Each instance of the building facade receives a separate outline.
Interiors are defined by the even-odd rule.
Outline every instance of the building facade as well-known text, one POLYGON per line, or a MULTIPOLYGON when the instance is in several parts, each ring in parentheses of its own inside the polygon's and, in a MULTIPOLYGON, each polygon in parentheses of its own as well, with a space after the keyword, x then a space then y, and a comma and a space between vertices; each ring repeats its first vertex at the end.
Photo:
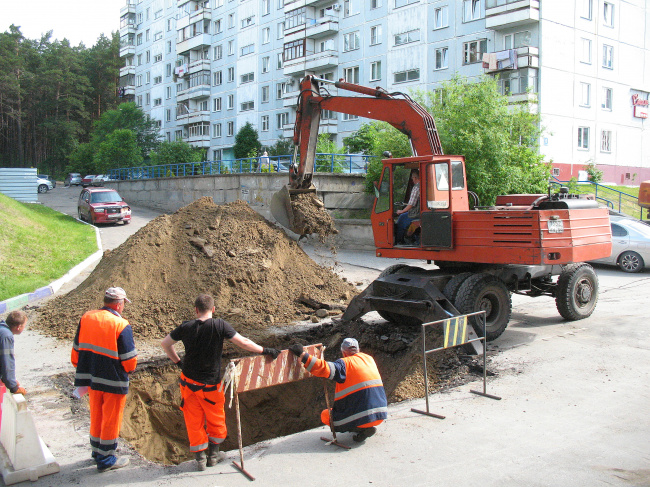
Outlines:
MULTIPOLYGON (((164 140, 183 140, 207 150, 209 160, 233 159, 234 135, 248 121, 258 130, 261 143, 267 146, 292 135, 299 80, 307 74, 395 91, 434 90, 454 75, 473 79, 487 73, 498 78, 501 91, 514 102, 535 98, 545 131, 539 147, 561 180, 580 175, 586 164, 595 163, 610 183, 635 184, 650 177, 650 136, 645 128, 650 88, 650 41, 646 39, 649 12, 644 0, 204 0, 136 0, 121 9, 121 55, 126 63, 120 74, 120 93, 124 100, 134 101, 158 122, 164 140)), ((339 113, 323 113, 321 128, 339 145, 366 120, 339 113)))

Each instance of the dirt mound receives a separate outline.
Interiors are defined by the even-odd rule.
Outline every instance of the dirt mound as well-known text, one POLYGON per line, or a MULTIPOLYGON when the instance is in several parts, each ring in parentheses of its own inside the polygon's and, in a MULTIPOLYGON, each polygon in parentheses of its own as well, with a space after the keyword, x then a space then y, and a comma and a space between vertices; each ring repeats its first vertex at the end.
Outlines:
POLYGON ((204 197, 172 214, 160 216, 150 222, 117 248, 106 252, 93 273, 78 287, 66 295, 52 301, 41 309, 35 326, 43 332, 61 338, 73 338, 80 317, 85 311, 101 307, 103 292, 110 286, 123 286, 132 302, 125 307, 124 317, 130 321, 136 338, 161 338, 183 321, 194 317, 193 303, 198 293, 209 293, 215 297, 216 315, 229 321, 241 333, 254 339, 264 337, 269 327, 308 319, 312 310, 298 299, 303 292, 319 302, 346 304, 356 292, 355 288, 328 269, 318 265, 306 255, 296 242, 241 201, 217 206, 210 197, 204 197))

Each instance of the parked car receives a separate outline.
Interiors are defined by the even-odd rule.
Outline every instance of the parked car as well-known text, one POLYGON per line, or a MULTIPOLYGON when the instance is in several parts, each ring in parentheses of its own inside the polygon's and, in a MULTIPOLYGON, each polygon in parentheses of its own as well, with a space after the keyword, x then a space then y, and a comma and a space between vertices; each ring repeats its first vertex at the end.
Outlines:
POLYGON ((80 173, 69 173, 66 177, 64 181, 64 186, 70 186, 75 185, 77 186, 81 185, 81 180, 82 178, 80 173))
POLYGON ((628 217, 614 216, 610 216, 610 220, 612 233, 612 252, 609 257, 595 260, 593 262, 619 266, 621 270, 632 273, 641 271, 646 265, 650 265, 650 226, 649 226, 638 220, 628 217))
POLYGON ((80 183, 83 188, 84 186, 84 188, 91 185, 93 180, 94 179, 96 175, 86 175, 86 176, 82 178, 80 183))
POLYGON ((78 200, 78 216, 80 220, 85 220, 92 224, 101 223, 115 223, 122 221, 125 225, 131 222, 131 208, 114 189, 90 187, 82 190, 78 200))
POLYGON ((51 189, 54 187, 51 181, 39 175, 38 174, 36 179, 37 183, 37 189, 38 193, 44 193, 51 189))
POLYGON ((108 175, 96 175, 93 179, 91 183, 92 186, 103 186, 105 181, 108 181, 109 179, 108 175))
POLYGON ((49 175, 42 175, 40 174, 36 176, 39 178, 41 178, 49 180, 52 184, 54 189, 55 187, 56 189, 56 182, 55 178, 49 175))

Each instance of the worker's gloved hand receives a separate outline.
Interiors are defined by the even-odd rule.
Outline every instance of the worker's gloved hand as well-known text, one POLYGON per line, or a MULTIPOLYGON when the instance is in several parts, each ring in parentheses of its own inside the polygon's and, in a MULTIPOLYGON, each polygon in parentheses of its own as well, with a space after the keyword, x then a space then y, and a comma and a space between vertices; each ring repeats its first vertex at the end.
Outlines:
POLYGON ((271 357, 275 360, 279 355, 281 352, 278 350, 274 348, 270 348, 264 347, 262 353, 262 355, 266 355, 271 357))
POLYGON ((27 391, 21 386, 20 386, 13 392, 11 393, 15 394, 19 394, 26 395, 27 391))
POLYGON ((301 345, 297 343, 290 346, 289 349, 293 354, 299 357, 303 352, 304 351, 304 347, 301 345))
POLYGON ((182 369, 183 363, 182 364, 182 359, 177 362, 175 362, 175 365, 180 369, 182 369))

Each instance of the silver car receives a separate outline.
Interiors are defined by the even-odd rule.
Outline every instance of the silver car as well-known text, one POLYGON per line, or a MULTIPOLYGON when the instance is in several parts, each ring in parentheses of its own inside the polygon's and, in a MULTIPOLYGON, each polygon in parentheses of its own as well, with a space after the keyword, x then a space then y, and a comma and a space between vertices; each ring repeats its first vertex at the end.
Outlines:
POLYGON ((592 262, 615 265, 618 265, 623 271, 633 273, 642 271, 646 265, 650 265, 650 226, 638 220, 626 217, 614 216, 610 216, 610 220, 612 233, 612 252, 609 257, 595 260, 592 262))

